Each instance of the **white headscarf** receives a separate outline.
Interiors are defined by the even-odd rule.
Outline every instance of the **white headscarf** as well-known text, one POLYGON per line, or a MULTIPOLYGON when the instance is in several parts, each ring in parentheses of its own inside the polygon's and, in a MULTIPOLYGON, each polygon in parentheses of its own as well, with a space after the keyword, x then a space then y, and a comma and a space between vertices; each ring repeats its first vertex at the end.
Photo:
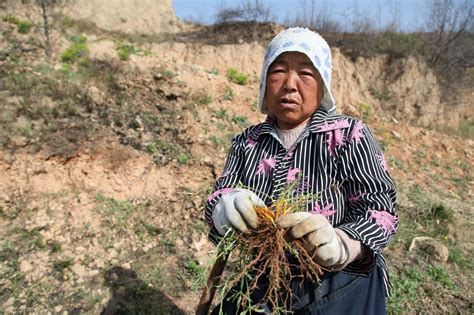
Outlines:
POLYGON ((263 67, 260 79, 260 86, 259 103, 260 111, 265 114, 269 113, 266 107, 265 101, 266 81, 267 72, 269 67, 275 60, 278 56, 285 52, 299 52, 305 54, 310 60, 314 66, 319 72, 324 83, 324 96, 319 105, 329 112, 335 110, 335 102, 331 92, 331 74, 332 70, 331 53, 329 46, 325 40, 318 34, 306 28, 295 27, 286 29, 281 32, 272 39, 267 48, 264 60, 263 67))

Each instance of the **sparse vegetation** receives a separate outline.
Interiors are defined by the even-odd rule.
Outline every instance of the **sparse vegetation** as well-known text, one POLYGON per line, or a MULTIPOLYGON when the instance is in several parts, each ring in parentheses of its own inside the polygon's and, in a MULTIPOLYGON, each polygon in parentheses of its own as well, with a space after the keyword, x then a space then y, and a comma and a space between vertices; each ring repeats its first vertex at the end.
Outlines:
POLYGON ((11 23, 16 25, 17 27, 18 32, 22 34, 26 34, 29 33, 33 25, 32 22, 26 20, 22 20, 18 18, 11 15, 6 15, 2 17, 2 20, 5 22, 11 23))
POLYGON ((230 101, 234 100, 234 99, 236 95, 234 91, 229 87, 226 87, 223 97, 224 100, 230 101))
MULTIPOLYGON (((47 21, 63 21, 51 25, 51 57, 45 58, 42 48, 47 46, 42 22, 3 15, 0 42, 0 168, 2 173, 0 183, 0 237, 0 306, 5 313, 95 313, 132 312, 151 313, 158 309, 167 314, 182 312, 176 305, 191 313, 200 292, 191 279, 202 274, 203 259, 211 247, 206 241, 207 226, 202 216, 202 206, 222 168, 232 137, 255 120, 258 109, 256 94, 242 91, 255 87, 256 78, 237 70, 221 73, 212 66, 182 65, 181 59, 159 60, 152 70, 137 67, 132 63, 94 58, 91 49, 104 38, 119 44, 108 52, 126 61, 133 53, 146 58, 145 43, 163 41, 155 37, 106 31, 54 13, 47 21), (186 77, 190 72, 219 84, 216 91, 204 90, 186 77), (66 43, 66 50, 58 51, 54 38, 66 43), (245 84, 245 89, 232 84, 245 84)), ((467 231, 472 230, 472 164, 469 159, 472 149, 465 140, 407 126, 403 127, 377 116, 376 104, 353 103, 380 141, 399 189, 400 230, 387 251, 393 289, 388 313, 469 313, 473 307, 462 296, 471 292, 473 260, 467 231), (447 262, 433 261, 433 253, 425 249, 407 251, 414 237, 428 236, 450 249, 447 262), (419 135, 413 141, 409 136, 411 131, 419 135), (401 139, 392 135, 391 130, 401 133, 401 139)), ((368 56, 383 51, 395 58, 427 53, 433 34, 413 34, 388 31, 329 35, 328 39, 350 56, 368 56)), ((219 43, 259 40, 263 43, 274 33, 274 26, 247 23, 254 30, 248 34, 236 23, 240 36, 227 34, 233 25, 207 27, 219 33, 219 43)), ((465 45, 459 49, 440 50, 441 55, 450 54, 470 65, 464 53, 471 43, 472 31, 461 32, 449 45, 465 45)), ((382 83, 374 82, 369 90, 375 101, 390 102, 397 98, 396 91, 384 89, 382 83)), ((452 134, 472 138, 472 120, 465 120, 452 134)), ((227 69, 228 65, 217 64, 218 69, 227 69)), ((436 63, 437 67, 445 61, 440 57, 436 63)), ((326 24, 327 31, 337 25, 326 24)), ((442 47, 449 38, 443 37, 442 47)))
POLYGON ((232 123, 233 122, 239 126, 239 127, 243 128, 248 126, 248 122, 246 117, 237 115, 233 115, 232 119, 232 123))
POLYGON ((369 104, 365 103, 363 103, 362 102, 358 104, 359 110, 362 116, 362 120, 367 124, 372 117, 374 113, 373 107, 369 104))
POLYGON ((67 63, 77 63, 84 64, 87 62, 89 50, 86 43, 87 39, 83 34, 79 36, 72 36, 70 39, 71 43, 69 47, 62 53, 61 57, 61 61, 67 63))
POLYGON ((227 77, 230 81, 240 85, 245 85, 247 84, 249 80, 248 75, 246 75, 240 72, 234 68, 229 68, 227 72, 227 77))
POLYGON ((128 43, 121 43, 117 45, 117 54, 120 59, 120 60, 125 61, 129 59, 130 55, 135 54, 136 54, 141 51, 132 44, 128 43))

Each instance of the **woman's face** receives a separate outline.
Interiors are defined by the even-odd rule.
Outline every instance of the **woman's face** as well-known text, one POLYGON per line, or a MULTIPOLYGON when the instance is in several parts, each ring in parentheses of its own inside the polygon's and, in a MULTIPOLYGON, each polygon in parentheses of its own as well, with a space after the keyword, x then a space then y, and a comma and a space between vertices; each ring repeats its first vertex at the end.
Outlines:
POLYGON ((280 55, 270 66, 267 73, 266 84, 265 100, 268 111, 276 118, 278 128, 286 130, 294 128, 307 122, 318 107, 323 96, 324 86, 321 76, 310 60, 305 54, 297 52, 287 52, 280 55))

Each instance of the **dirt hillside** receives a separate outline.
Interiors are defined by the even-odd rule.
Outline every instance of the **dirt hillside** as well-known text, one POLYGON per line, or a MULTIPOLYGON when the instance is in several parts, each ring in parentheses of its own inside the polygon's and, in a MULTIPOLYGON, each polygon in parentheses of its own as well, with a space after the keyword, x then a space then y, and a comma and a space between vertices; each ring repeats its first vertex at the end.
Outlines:
MULTIPOLYGON (((181 30, 184 25, 176 16, 172 4, 172 0, 110 0, 106 1, 96 0, 89 0, 87 1, 65 1, 60 6, 61 13, 72 17, 76 20, 81 20, 92 24, 101 29, 111 31, 117 31, 130 34, 136 34, 140 33, 149 34, 154 34, 173 33, 181 30)), ((6 13, 12 13, 22 17, 30 16, 39 19, 41 12, 32 5, 26 11, 23 4, 16 0, 5 0, 1 5, 6 13)))
MULTIPOLYGON (((233 30, 220 29, 218 43, 211 44, 204 34, 213 28, 178 34, 168 41, 133 40, 125 35, 75 24, 67 28, 51 61, 44 60, 44 52, 30 44, 35 33, 20 34, 16 24, 10 21, 0 21, 3 36, 0 41, 0 201, 0 305, 4 313, 100 314, 143 313, 172 314, 193 314, 201 289, 192 283, 203 271, 211 246, 206 238, 207 229, 203 219, 203 202, 222 170, 230 139, 248 125, 265 119, 257 110, 258 77, 268 33, 249 42, 235 38, 233 30), (65 60, 64 54, 74 43, 84 50, 74 58, 65 60), (245 84, 226 74, 233 67, 246 78, 245 84)), ((333 89, 340 111, 365 119, 384 150, 389 169, 399 188, 400 232, 386 252, 392 272, 393 294, 389 302, 389 313, 470 313, 473 304, 472 277, 474 183, 472 159, 474 140, 421 127, 437 123, 455 125, 468 115, 472 120, 472 107, 460 104, 450 111, 449 120, 440 121, 440 115, 447 112, 436 86, 438 80, 424 62, 414 59, 390 61, 387 56, 351 60, 333 48, 335 70, 333 89), (416 237, 428 237, 433 243, 429 246, 410 247, 416 237)), ((471 90, 466 92, 466 104, 473 104, 471 90)))

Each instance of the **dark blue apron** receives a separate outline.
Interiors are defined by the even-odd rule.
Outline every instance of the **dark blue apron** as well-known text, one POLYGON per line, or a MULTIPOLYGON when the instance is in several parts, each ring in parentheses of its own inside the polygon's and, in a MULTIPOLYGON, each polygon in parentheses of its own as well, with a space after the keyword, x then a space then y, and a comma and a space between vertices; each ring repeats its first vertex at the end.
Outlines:
MULTIPOLYGON (((299 315, 330 314, 386 314, 385 296, 385 292, 382 267, 377 264, 368 276, 354 275, 342 271, 338 272, 326 273, 322 276, 321 282, 319 286, 313 284, 311 281, 298 279, 293 280, 291 285, 293 296, 291 310, 291 314, 299 315)), ((219 314, 221 307, 224 314, 228 315, 241 314, 242 308, 233 301, 226 298, 222 305, 218 305, 211 314, 215 315, 219 314)), ((265 293, 268 284, 266 278, 262 277, 259 281, 259 289, 254 290, 252 297, 253 302, 257 304, 261 301, 265 293)), ((265 314, 272 314, 271 309, 268 304, 262 303, 259 308, 266 310, 265 314)), ((232 296, 232 289, 227 296, 228 297, 232 296)), ((262 314, 262 312, 256 312, 251 314, 262 314)))

